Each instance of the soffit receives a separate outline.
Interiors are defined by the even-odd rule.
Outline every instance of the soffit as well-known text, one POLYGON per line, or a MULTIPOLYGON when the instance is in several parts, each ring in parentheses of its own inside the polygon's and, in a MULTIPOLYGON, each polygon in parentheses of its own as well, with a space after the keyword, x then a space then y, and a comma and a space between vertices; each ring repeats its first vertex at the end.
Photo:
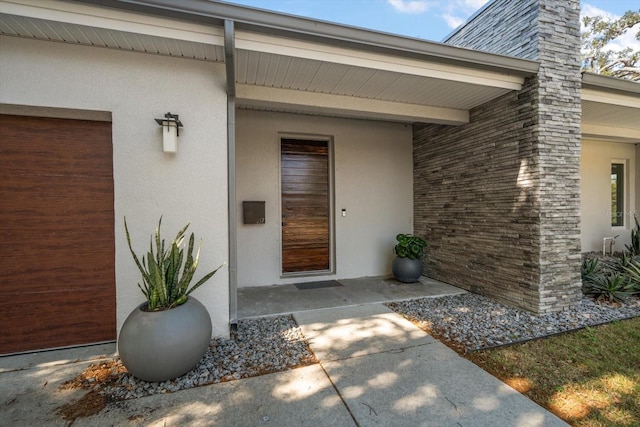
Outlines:
POLYGON ((224 57, 223 47, 214 45, 137 33, 99 28, 89 26, 2 14, 0 14, 0 34, 4 35, 89 46, 117 49, 138 52, 208 61, 223 62, 224 57))
MULTIPOLYGON (((476 68, 467 64, 446 64, 426 59, 407 58, 279 36, 238 31, 236 35, 236 80, 238 84, 288 91, 293 90, 306 94, 311 100, 299 108, 288 102, 288 95, 269 103, 257 98, 237 98, 240 107, 311 114, 315 105, 319 114, 409 122, 460 123, 461 112, 468 116, 468 110, 510 91, 519 89, 524 79, 521 71, 513 73, 476 68), (332 101, 326 98, 315 104, 312 97, 324 95, 340 96, 341 108, 326 108, 332 101), (378 110, 356 111, 362 100, 378 100, 378 110), (405 103, 414 114, 394 114, 393 107, 405 103), (428 109, 415 107, 429 107, 449 109, 452 116, 440 109, 432 118, 428 109), (345 101, 345 97, 356 98, 352 105, 345 101)), ((12 36, 217 62, 224 62, 224 35, 221 27, 120 10, 54 0, 44 3, 33 0, 0 1, 0 34, 12 36)))
POLYGON ((469 109, 495 98, 511 90, 507 88, 494 87, 422 76, 358 66, 239 49, 237 53, 236 80, 238 84, 254 85, 303 91, 313 93, 349 96, 368 99, 461 109, 469 109))
MULTIPOLYGON (((582 100, 582 133, 584 137, 623 142, 640 143, 640 83, 626 82, 613 82, 625 85, 625 91, 604 86, 598 87, 591 84, 583 84, 581 96, 582 100)), ((611 83, 606 79, 600 79, 606 84, 611 83)), ((596 79, 590 75, 591 80, 596 79)))
POLYGON ((0 1, 0 35, 115 49, 209 61, 224 62, 223 47, 223 32, 221 28, 177 20, 85 5, 53 0, 45 2, 34 0, 0 1))
POLYGON ((640 129, 640 109, 636 108, 602 103, 589 101, 582 101, 582 118, 583 122, 592 124, 605 125, 616 127, 634 129, 640 129))

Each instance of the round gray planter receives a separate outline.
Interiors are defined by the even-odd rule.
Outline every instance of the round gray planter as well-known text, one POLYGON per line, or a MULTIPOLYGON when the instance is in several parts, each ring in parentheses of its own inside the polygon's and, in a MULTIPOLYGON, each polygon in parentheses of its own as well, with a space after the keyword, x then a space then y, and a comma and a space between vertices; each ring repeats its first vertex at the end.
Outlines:
POLYGON ((186 303, 169 310, 154 312, 147 312, 142 310, 146 303, 138 307, 128 316, 123 325, 118 338, 118 352, 123 364, 132 375, 143 380, 151 382, 160 382, 178 377, 186 373, 195 367, 203 357, 210 343, 212 328, 211 320, 208 312, 204 306, 193 297, 189 297, 186 303))
POLYGON ((397 257, 393 260, 392 267, 392 272, 395 278, 400 281, 406 283, 413 283, 418 281, 423 272, 423 265, 420 259, 413 260, 405 257, 397 257))

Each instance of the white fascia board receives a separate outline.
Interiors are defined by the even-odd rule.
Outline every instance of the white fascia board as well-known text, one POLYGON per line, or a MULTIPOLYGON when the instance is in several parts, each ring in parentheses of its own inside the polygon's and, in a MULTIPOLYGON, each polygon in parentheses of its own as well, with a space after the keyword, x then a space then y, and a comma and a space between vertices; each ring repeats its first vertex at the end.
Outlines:
POLYGON ((587 138, 604 139, 614 141, 637 143, 640 142, 640 129, 635 129, 625 128, 603 125, 591 124, 582 122, 581 129, 582 137, 587 138))
POLYGON ((236 100, 239 106, 266 107, 275 109, 292 110, 308 113, 317 113, 330 114, 339 116, 407 122, 424 122, 454 125, 461 125, 469 122, 469 112, 466 110, 393 102, 339 95, 334 95, 250 85, 236 85, 236 100))
POLYGON ((636 108, 640 109, 640 97, 632 95, 628 95, 622 94, 583 88, 581 91, 581 101, 590 101, 615 105, 636 108))
POLYGON ((51 0, 0 0, 0 13, 92 27, 173 39, 220 46, 224 46, 224 35, 223 28, 214 27, 134 13, 107 8, 102 8, 89 5, 51 0))
POLYGON ((288 56, 387 71, 411 75, 434 78, 513 90, 520 90, 524 82, 523 77, 452 65, 419 60, 340 47, 244 31, 237 31, 235 37, 235 44, 237 49, 288 56))

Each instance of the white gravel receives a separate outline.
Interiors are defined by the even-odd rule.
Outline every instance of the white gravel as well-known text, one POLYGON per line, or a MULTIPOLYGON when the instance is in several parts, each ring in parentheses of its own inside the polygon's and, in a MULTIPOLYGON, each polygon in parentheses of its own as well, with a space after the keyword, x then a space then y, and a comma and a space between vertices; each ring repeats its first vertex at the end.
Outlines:
POLYGON ((391 309, 411 320, 417 322, 421 328, 429 330, 469 352, 519 342, 622 319, 640 316, 640 299, 634 299, 623 306, 617 307, 610 304, 599 304, 587 297, 570 309, 560 312, 540 315, 500 304, 484 296, 470 293, 461 295, 422 299, 386 304, 391 309))

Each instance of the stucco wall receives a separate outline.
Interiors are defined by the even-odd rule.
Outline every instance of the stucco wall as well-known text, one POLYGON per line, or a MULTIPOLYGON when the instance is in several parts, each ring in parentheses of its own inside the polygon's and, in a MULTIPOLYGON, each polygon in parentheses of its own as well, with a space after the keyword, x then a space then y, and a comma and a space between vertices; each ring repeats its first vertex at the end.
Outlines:
MULTIPOLYGON (((228 259, 226 152, 226 103, 223 65, 143 54, 6 37, 2 37, 0 63, 0 103, 106 111, 112 112, 115 206, 117 325, 118 331, 131 310, 144 300, 136 284, 139 280, 139 273, 131 258, 123 231, 123 217, 127 217, 135 250, 145 251, 159 217, 164 214, 163 229, 168 240, 188 221, 191 229, 202 242, 199 277, 228 259), (180 134, 177 155, 162 153, 161 128, 153 121, 168 111, 179 115, 185 127, 180 134)), ((194 293, 207 307, 212 316, 214 336, 228 336, 228 273, 225 267, 208 283, 194 293)))
POLYGON ((581 179, 582 251, 602 251, 603 237, 621 236, 616 239, 616 250, 622 250, 626 244, 630 244, 630 235, 633 224, 633 214, 638 211, 638 187, 635 179, 637 165, 636 148, 633 144, 617 143, 589 140, 582 140, 581 179), (626 161, 627 166, 626 175, 628 185, 625 192, 626 203, 625 214, 625 227, 611 227, 611 163, 613 159, 626 161))
POLYGON ((333 138, 335 170, 335 230, 336 274, 325 278, 347 278, 390 274, 395 235, 402 232, 411 232, 413 227, 412 196, 412 135, 411 126, 395 123, 341 119, 241 110, 237 114, 237 200, 239 213, 238 220, 238 287, 257 286, 320 280, 324 277, 281 278, 279 166, 279 133, 303 136, 327 136, 333 138), (243 200, 266 200, 266 225, 242 225, 241 204, 243 200), (341 209, 347 209, 347 217, 341 217, 341 209))

